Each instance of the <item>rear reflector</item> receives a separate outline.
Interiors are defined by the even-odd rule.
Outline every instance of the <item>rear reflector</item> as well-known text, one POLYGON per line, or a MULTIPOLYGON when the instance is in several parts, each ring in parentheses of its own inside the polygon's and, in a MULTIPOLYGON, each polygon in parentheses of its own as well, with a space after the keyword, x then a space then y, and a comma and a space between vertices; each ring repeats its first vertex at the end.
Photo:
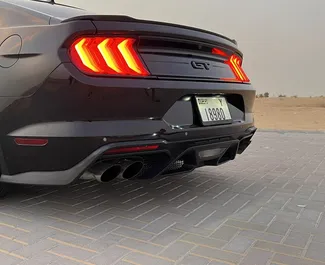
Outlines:
POLYGON ((27 138, 15 138, 14 140, 17 145, 30 146, 43 146, 47 145, 48 141, 48 139, 43 139, 27 138))
POLYGON ((148 145, 146 146, 142 146, 126 147, 116 148, 106 151, 105 154, 110 154, 127 153, 131 153, 143 151, 152 151, 158 149, 159 145, 148 145))
POLYGON ((143 63, 134 47, 136 39, 130 38, 114 37, 110 38, 100 37, 83 37, 76 40, 71 46, 69 50, 70 58, 77 68, 86 74, 93 75, 115 75, 138 76, 147 76, 150 74, 143 63))

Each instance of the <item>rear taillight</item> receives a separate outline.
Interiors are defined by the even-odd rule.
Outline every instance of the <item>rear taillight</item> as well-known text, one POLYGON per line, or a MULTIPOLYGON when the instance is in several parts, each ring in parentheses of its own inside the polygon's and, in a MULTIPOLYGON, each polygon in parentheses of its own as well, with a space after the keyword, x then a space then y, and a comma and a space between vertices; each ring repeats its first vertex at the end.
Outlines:
POLYGON ((227 54, 222 50, 217 48, 213 48, 212 51, 213 54, 219 55, 225 57, 227 57, 227 54))
POLYGON ((250 82, 250 80, 247 76, 242 68, 242 59, 239 57, 235 55, 232 55, 227 62, 227 64, 228 64, 235 75, 236 76, 236 80, 243 82, 250 82))
POLYGON ((100 37, 83 37, 76 40, 71 46, 69 50, 69 54, 72 61, 77 68, 86 74, 93 75, 112 75, 135 76, 147 76, 150 74, 144 65, 134 46, 136 39, 130 38, 114 37, 110 38, 100 37))
POLYGON ((226 63, 227 64, 228 64, 232 71, 235 76, 235 78, 223 78, 223 80, 231 81, 236 82, 241 82, 248 83, 251 81, 245 73, 242 67, 242 59, 238 56, 234 54, 230 56, 227 54, 222 50, 217 48, 213 48, 212 51, 212 53, 220 56, 223 57, 227 58, 226 63))

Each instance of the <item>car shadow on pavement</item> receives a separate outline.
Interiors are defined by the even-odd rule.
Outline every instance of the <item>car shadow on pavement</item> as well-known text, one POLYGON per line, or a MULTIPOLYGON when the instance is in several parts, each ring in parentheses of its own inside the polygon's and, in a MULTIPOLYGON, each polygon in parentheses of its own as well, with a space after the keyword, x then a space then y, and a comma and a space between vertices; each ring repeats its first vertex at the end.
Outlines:
POLYGON ((95 222, 91 223, 90 219, 96 219, 96 215, 102 222, 118 217, 148 223, 167 215, 171 222, 213 231, 229 217, 239 215, 243 209, 251 209, 248 214, 252 211, 257 211, 260 205, 266 202, 273 193, 265 197, 265 189, 262 182, 261 185, 253 179, 244 179, 245 173, 225 172, 219 171, 212 167, 202 168, 185 175, 161 176, 151 180, 126 180, 117 178, 108 183, 99 183, 95 180, 79 181, 71 185, 62 187, 32 186, 12 186, 12 192, 0 202, 4 208, 11 207, 13 211, 23 210, 37 216, 55 217, 59 216, 64 220, 76 220, 89 223, 92 227, 99 224, 95 222), (263 196, 257 193, 264 191, 263 196))

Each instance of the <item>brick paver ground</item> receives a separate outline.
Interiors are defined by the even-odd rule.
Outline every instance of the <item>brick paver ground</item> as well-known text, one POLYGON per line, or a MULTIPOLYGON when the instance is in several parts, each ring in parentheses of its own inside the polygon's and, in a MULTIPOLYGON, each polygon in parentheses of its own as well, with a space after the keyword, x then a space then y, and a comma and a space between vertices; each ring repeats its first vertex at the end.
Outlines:
POLYGON ((116 180, 109 184, 103 185, 93 181, 84 181, 72 186, 60 188, 21 187, 8 197, 0 201, 0 264, 29 264, 33 265, 46 264, 59 265, 66 264, 167 265, 171 264, 194 265, 222 265, 229 264, 252 265, 308 265, 325 265, 325 134, 308 133, 284 133, 260 132, 255 137, 253 143, 245 153, 232 162, 217 168, 204 168, 182 177, 178 176, 164 177, 150 181, 130 181, 116 180))

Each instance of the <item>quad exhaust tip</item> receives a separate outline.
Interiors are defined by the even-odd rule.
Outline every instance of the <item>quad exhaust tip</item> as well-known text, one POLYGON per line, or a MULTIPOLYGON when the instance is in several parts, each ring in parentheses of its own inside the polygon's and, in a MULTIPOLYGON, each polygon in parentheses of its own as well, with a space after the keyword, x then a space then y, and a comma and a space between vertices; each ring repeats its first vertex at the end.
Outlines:
POLYGON ((105 182, 103 183, 109 182, 119 176, 122 170, 121 166, 119 165, 112 165, 112 166, 105 170, 100 177, 100 182, 105 182))
POLYGON ((144 166, 143 162, 139 161, 125 160, 121 160, 123 161, 118 161, 114 163, 110 163, 104 162, 96 164, 92 167, 91 167, 87 173, 84 178, 87 179, 86 177, 90 175, 91 176, 95 178, 98 182, 107 183, 120 176, 125 179, 132 179, 138 176, 141 172, 143 170, 144 166))
POLYGON ((139 175, 139 174, 142 170, 144 166, 144 164, 140 161, 136 161, 134 162, 130 162, 129 164, 124 170, 122 174, 122 177, 126 179, 130 179, 134 178, 139 175))
POLYGON ((114 179, 120 175, 122 171, 122 169, 121 165, 117 164, 105 163, 97 163, 99 164, 95 164, 91 169, 90 167, 89 172, 97 181, 102 182, 108 182, 114 179))

